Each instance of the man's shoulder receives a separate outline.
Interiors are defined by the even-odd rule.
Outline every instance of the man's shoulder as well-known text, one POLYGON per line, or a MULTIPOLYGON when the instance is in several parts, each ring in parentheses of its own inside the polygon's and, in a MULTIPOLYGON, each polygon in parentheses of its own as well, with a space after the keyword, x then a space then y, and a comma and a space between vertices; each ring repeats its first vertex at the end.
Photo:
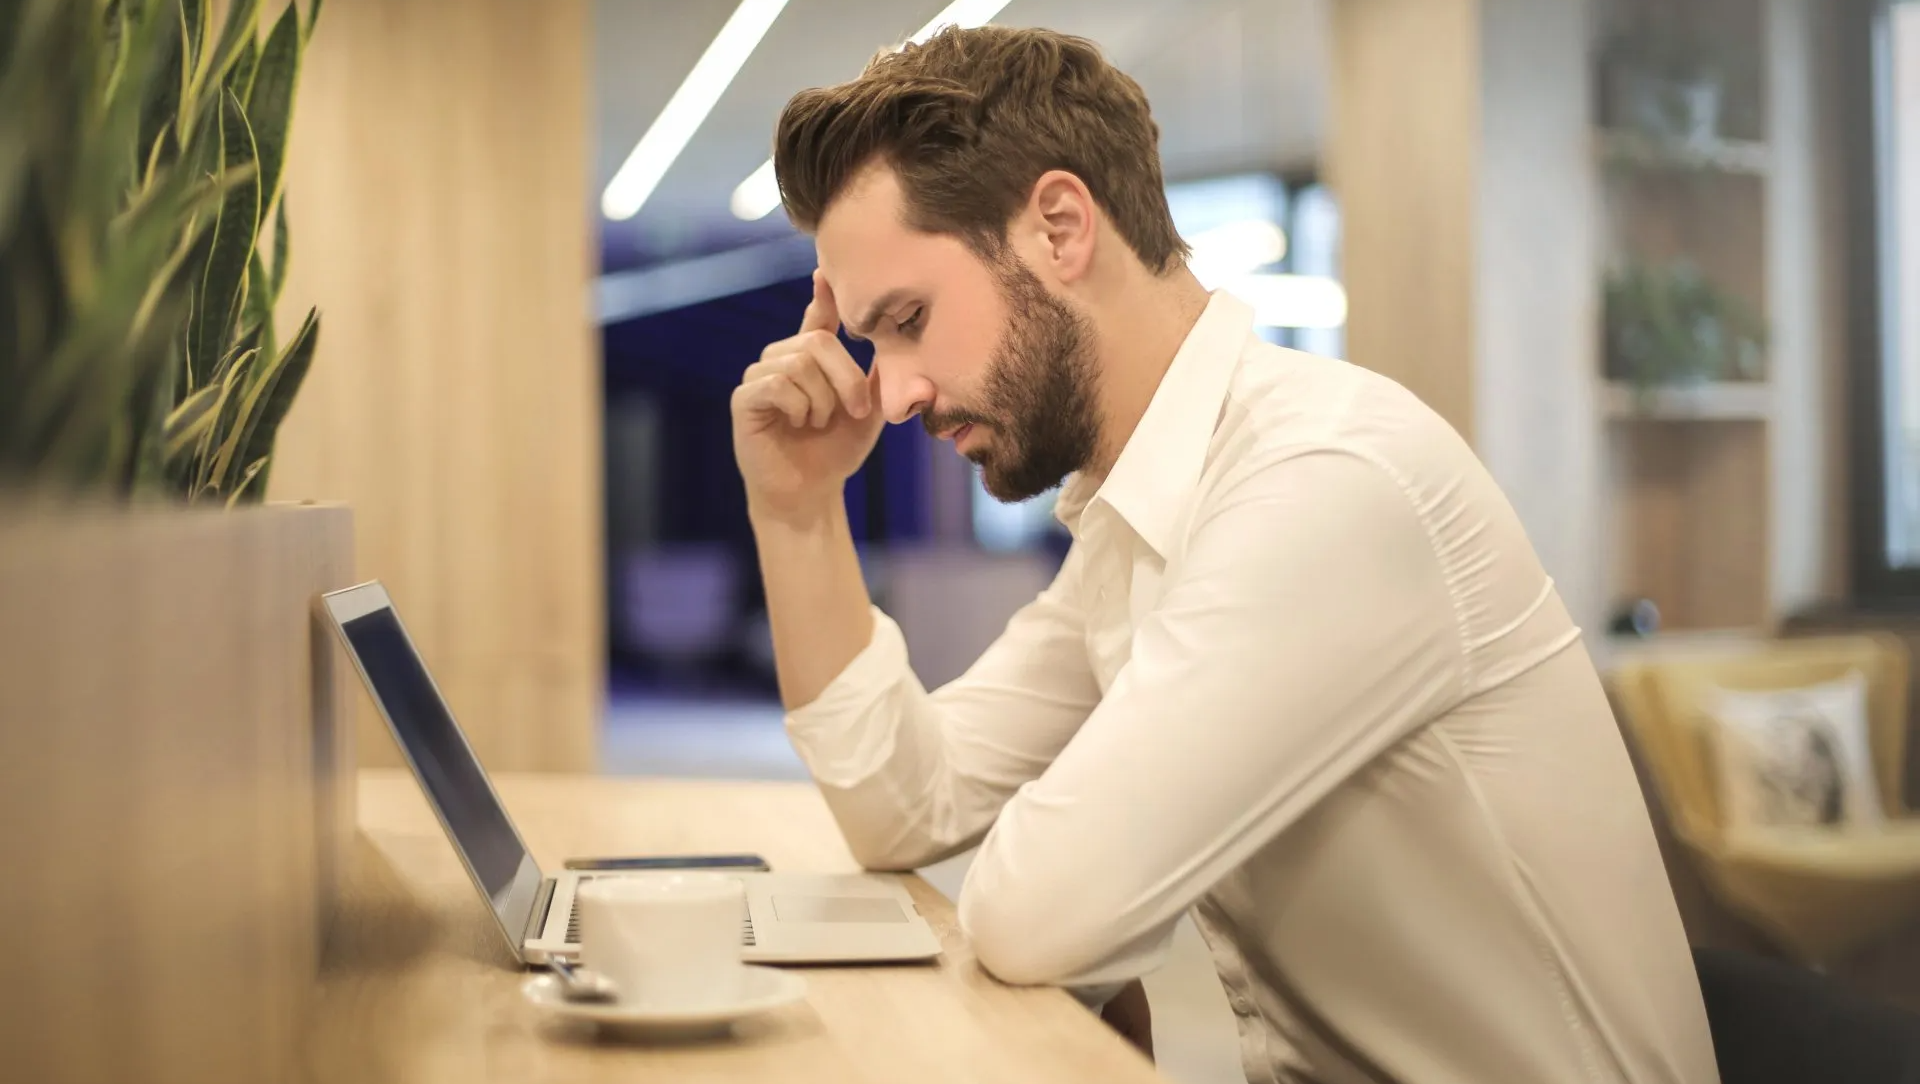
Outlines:
POLYGON ((1471 451, 1447 422, 1403 386, 1382 375, 1348 362, 1261 343, 1250 346, 1235 374, 1216 429, 1209 459, 1209 474, 1275 466, 1298 455, 1319 452, 1347 453, 1372 462, 1390 474, 1411 476, 1437 459, 1458 466, 1461 455, 1472 460, 1471 451))

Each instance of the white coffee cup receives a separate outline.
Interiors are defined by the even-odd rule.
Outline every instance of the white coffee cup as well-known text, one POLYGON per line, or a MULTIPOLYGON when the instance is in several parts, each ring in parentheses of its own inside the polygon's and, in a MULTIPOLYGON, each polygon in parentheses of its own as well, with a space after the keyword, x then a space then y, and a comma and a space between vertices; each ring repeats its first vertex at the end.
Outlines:
POLYGON ((615 982, 621 1003, 679 1008, 725 1005, 739 998, 742 987, 741 945, 745 908, 744 887, 738 879, 715 873, 665 873, 595 878, 579 886, 582 962, 615 982))

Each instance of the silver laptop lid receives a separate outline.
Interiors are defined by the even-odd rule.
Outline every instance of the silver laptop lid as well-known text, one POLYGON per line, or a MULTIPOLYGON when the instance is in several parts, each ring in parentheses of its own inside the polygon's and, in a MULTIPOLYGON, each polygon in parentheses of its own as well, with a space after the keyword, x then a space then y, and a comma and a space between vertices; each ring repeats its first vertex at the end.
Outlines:
POLYGON ((543 878, 426 667, 383 586, 377 581, 322 596, 331 620, 474 883, 489 905, 517 959, 522 956, 523 939, 543 878))

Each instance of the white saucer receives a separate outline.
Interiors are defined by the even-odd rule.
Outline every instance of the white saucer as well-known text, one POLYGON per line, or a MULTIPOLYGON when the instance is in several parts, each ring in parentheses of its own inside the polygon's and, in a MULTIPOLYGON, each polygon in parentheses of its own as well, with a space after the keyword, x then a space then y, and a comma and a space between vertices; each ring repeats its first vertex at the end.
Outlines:
POLYGON ((696 1007, 684 1007, 613 1002, 582 1002, 565 1000, 559 979, 547 973, 528 977, 521 986, 522 996, 535 1006, 556 1016, 590 1022, 638 1037, 661 1039, 690 1039, 720 1034, 736 1021, 788 1005, 805 997, 806 981, 794 972, 743 964, 741 997, 727 1004, 696 1007))

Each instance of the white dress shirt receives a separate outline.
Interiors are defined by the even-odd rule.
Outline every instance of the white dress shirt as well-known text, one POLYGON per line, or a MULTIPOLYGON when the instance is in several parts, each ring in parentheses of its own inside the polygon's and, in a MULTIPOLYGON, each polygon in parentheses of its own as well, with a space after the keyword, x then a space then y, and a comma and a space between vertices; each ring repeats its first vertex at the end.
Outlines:
POLYGON ((1008 983, 1088 986, 1134 978, 1158 966, 1177 918, 1193 913, 1237 1017, 1249 1081, 1712 1084, 1718 1077, 1689 950, 1624 743, 1576 629, 1502 493, 1457 433, 1399 385, 1356 366, 1273 347, 1254 335, 1248 306, 1217 293, 1183 344, 1134 434, 1105 481, 1072 479, 1059 505, 1075 541, 1056 579, 961 678, 931 693, 913 676, 898 627, 876 610, 873 640, 816 701, 790 713, 787 726, 858 859, 873 869, 910 869, 980 845, 959 901, 960 920, 983 966, 1008 983))

